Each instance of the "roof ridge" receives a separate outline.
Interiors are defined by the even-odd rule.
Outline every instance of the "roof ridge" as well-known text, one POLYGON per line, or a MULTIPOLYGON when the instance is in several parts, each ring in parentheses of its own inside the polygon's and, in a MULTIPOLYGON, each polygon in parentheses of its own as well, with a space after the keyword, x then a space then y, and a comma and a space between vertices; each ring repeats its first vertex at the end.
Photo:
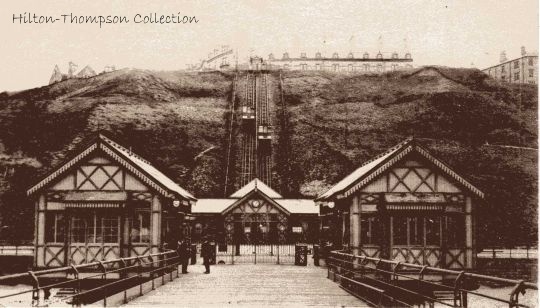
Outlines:
POLYGON ((362 164, 357 167, 357 169, 362 167, 382 157, 387 155, 392 152, 402 147, 406 144, 413 141, 414 139, 413 135, 406 138, 406 139, 391 147, 382 153, 381 153, 377 155, 371 159, 366 161, 362 164))
POLYGON ((142 161, 150 165, 154 165, 151 162, 134 153, 131 148, 127 148, 121 145, 117 142, 112 139, 101 132, 99 134, 99 138, 103 140, 113 146, 124 151, 127 151, 129 155, 141 160, 142 161))

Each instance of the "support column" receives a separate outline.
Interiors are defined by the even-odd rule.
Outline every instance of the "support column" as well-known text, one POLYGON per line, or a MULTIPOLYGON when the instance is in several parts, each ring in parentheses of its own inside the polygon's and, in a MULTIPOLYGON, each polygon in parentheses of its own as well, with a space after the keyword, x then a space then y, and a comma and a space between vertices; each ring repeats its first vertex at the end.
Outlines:
POLYGON ((465 226, 466 230, 465 235, 466 258, 465 267, 467 268, 471 268, 474 266, 473 261, 473 257, 474 253, 473 248, 473 233, 472 210, 472 198, 469 196, 466 197, 465 212, 465 226))
POLYGON ((348 221, 347 221, 348 219, 345 211, 343 211, 341 217, 342 222, 341 239, 342 249, 348 249, 349 247, 349 242, 345 240, 346 238, 347 232, 347 228, 346 228, 348 221))
POLYGON ((45 195, 41 194, 38 199, 36 209, 37 207, 36 222, 36 236, 35 243, 36 255, 35 262, 38 267, 44 267, 46 263, 45 256, 46 258, 45 249, 45 216, 46 206, 45 195))
POLYGON ((161 211, 162 207, 161 202, 158 196, 154 195, 152 199, 151 212, 151 225, 152 223, 151 230, 152 230, 151 237, 151 253, 155 253, 159 252, 159 248, 161 243, 161 211))
POLYGON ((350 246, 351 250, 354 255, 359 255, 360 241, 360 210, 359 197, 355 195, 352 199, 352 205, 350 209, 350 246))

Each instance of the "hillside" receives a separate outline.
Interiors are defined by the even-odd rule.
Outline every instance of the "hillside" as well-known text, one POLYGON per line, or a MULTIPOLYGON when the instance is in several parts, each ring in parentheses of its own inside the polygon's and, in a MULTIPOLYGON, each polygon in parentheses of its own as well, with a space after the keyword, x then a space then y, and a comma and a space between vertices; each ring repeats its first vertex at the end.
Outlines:
MULTIPOLYGON (((420 141, 487 193, 481 225, 498 234, 502 241, 509 243, 536 241, 537 182, 537 151, 525 148, 537 148, 537 89, 532 86, 503 85, 492 80, 478 70, 433 67, 414 71, 379 75, 342 75, 325 72, 286 72, 282 74, 284 104, 277 106, 274 154, 274 186, 286 196, 314 196, 368 159, 410 135, 417 137, 420 141)), ((173 179, 199 197, 222 196, 225 159, 227 109, 232 91, 233 73, 215 73, 160 72, 136 70, 121 70, 85 79, 73 79, 47 86, 15 93, 0 93, 0 202, 2 216, 16 218, 2 221, 2 225, 22 225, 30 219, 31 207, 24 195, 24 190, 98 130, 109 130, 119 141, 132 146, 134 151, 153 162, 173 179)), ((14 237, 14 232, 4 231, 3 237, 14 237)), ((274 80, 279 80, 279 73, 274 73, 274 80)))

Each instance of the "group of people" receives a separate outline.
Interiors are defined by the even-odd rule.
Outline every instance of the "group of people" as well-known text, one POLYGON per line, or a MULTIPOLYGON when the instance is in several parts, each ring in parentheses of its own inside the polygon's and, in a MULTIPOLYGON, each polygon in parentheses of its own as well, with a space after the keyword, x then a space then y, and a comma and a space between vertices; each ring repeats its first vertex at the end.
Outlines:
MULTIPOLYGON (((178 241, 177 252, 179 256, 182 267, 182 274, 188 274, 187 267, 188 269, 189 260, 191 256, 191 249, 189 241, 183 239, 178 241)), ((212 255, 212 246, 206 237, 203 241, 201 248, 201 256, 203 259, 203 263, 205 267, 205 274, 210 274, 210 266, 212 255)))

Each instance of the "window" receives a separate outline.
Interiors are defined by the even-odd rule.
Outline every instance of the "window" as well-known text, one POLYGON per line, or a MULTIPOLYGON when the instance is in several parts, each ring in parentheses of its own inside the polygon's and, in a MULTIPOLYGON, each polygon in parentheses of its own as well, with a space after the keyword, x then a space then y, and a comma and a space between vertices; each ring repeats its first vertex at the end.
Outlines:
POLYGON ((411 216, 407 217, 397 216, 393 216, 393 245, 422 246, 440 246, 441 242, 441 235, 440 231, 441 225, 441 221, 440 217, 430 216, 425 216, 411 216))
POLYGON ((407 225, 408 221, 407 217, 393 217, 393 244, 396 245, 408 245, 407 236, 407 225))
POLYGON ((301 70, 307 70, 307 64, 301 64, 300 67, 301 65, 301 70))
POLYGON ((321 53, 319 52, 317 52, 315 56, 315 58, 319 58, 317 59, 321 58, 321 53))
POLYGON ((354 65, 350 64, 348 66, 348 71, 351 72, 353 71, 353 66, 354 65))
POLYGON ((446 217, 446 232, 447 232, 446 236, 447 246, 450 248, 463 247, 465 244, 465 230, 466 232, 465 224, 465 220, 463 215, 454 215, 446 217))
POLYGON ((519 61, 514 61, 514 69, 518 69, 519 67, 519 61))
POLYGON ((120 224, 119 216, 102 213, 91 212, 84 215, 80 214, 78 215, 74 215, 71 220, 71 242, 78 243, 115 243, 119 242, 119 222, 120 224))
POLYGON ((392 64, 392 66, 391 66, 393 71, 396 71, 398 67, 398 65, 396 64, 392 64))
POLYGON ((425 217, 426 239, 426 245, 429 246, 439 246, 441 245, 440 240, 440 217, 425 217))
POLYGON ((302 233, 302 227, 298 226, 293 226, 292 228, 292 232, 295 233, 302 233))
POLYGON ((360 237, 362 246, 365 244, 370 245, 377 244, 378 238, 379 219, 376 217, 362 216, 361 221, 361 232, 360 237))
POLYGON ((424 220, 423 217, 410 217, 412 218, 408 218, 409 228, 409 245, 422 246, 423 246, 424 242, 424 223, 423 225, 424 220))
POLYGON ((370 67, 369 64, 364 64, 364 71, 369 72, 370 71, 370 67))
POLYGON ((382 53, 379 52, 376 57, 378 58, 376 59, 382 59, 383 57, 382 53))
POLYGON ((285 59, 289 59, 289 54, 288 53, 284 53, 282 58, 285 59))
POLYGON ((307 58, 306 53, 301 53, 301 56, 299 57, 303 58, 307 58))
POLYGON ((316 70, 321 70, 321 65, 320 64, 316 64, 315 66, 316 70))
POLYGON ((392 59, 398 59, 398 54, 397 53, 393 53, 392 55, 392 59))
POLYGON ((332 58, 336 59, 340 57, 339 56, 338 53, 333 53, 332 58))
POLYGON ((529 69, 529 77, 534 77, 534 69, 529 69))
POLYGON ((501 73, 505 73, 505 66, 503 66, 505 65, 501 66, 501 73))
POLYGON ((150 211, 145 211, 140 210, 136 211, 133 217, 130 235, 131 243, 148 243, 150 240, 149 232, 150 226, 150 211))
POLYGON ((367 52, 363 54, 363 59, 368 59, 369 57, 369 52, 368 54, 367 52))
POLYGON ((334 71, 338 71, 339 67, 339 65, 337 64, 333 64, 333 69, 334 71))
POLYGON ((529 57, 528 60, 528 64, 529 66, 533 66, 534 65, 534 61, 532 57, 529 57))
POLYGON ((84 218, 80 217, 72 217, 71 222, 71 229, 70 231, 71 237, 70 241, 73 243, 85 243, 86 241, 86 221, 84 218))
POLYGON ((348 58, 352 59, 353 57, 354 59, 354 56, 352 52, 351 52, 348 54, 348 58))
POLYGON ((382 72, 383 71, 383 67, 382 64, 378 64, 377 67, 377 72, 382 72))
POLYGON ((406 53, 405 56, 406 59, 411 59, 411 54, 410 53, 406 53))
POLYGON ((45 228, 46 232, 45 235, 45 241, 49 243, 64 243, 64 214, 60 213, 48 212, 46 215, 45 228))
POLYGON ((514 80, 516 81, 520 79, 519 77, 520 73, 519 72, 515 72, 514 75, 514 80))

